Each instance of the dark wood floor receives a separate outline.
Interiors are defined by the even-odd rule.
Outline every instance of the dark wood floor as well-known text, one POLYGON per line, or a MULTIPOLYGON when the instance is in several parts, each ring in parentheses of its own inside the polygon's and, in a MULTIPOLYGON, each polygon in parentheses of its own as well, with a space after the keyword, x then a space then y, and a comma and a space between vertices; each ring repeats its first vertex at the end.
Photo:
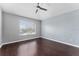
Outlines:
POLYGON ((40 38, 32 40, 21 42, 11 44, 5 45, 0 49, 0 55, 3 56, 76 56, 74 55, 79 56, 79 48, 77 48, 70 46, 55 42, 54 42, 40 38))

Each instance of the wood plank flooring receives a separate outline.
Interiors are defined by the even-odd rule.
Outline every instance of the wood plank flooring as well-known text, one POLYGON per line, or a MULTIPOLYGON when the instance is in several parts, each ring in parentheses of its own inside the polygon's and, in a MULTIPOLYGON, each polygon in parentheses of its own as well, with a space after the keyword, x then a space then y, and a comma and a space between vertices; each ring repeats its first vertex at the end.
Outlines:
POLYGON ((41 38, 36 38, 38 39, 31 40, 20 42, 9 44, 3 46, 0 50, 0 55, 3 56, 79 56, 79 48, 77 48, 63 44, 51 41, 41 38))

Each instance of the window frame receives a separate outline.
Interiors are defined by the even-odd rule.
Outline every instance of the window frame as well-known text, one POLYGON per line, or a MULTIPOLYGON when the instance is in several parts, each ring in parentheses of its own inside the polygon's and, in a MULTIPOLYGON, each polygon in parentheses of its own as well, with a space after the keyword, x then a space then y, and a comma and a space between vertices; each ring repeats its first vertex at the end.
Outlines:
POLYGON ((20 36, 31 35, 35 35, 36 33, 36 23, 31 21, 28 19, 22 19, 27 22, 32 22, 34 25, 34 32, 32 33, 25 33, 21 34, 21 31, 20 24, 21 26, 20 21, 19 19, 19 28, 20 36))

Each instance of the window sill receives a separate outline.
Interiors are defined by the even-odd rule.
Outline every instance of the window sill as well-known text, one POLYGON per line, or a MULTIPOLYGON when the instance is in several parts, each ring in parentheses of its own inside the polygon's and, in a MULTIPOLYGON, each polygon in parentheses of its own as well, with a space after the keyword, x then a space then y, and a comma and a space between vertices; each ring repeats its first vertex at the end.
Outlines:
POLYGON ((23 34, 19 34, 22 36, 29 35, 33 35, 37 33, 25 33, 23 34))

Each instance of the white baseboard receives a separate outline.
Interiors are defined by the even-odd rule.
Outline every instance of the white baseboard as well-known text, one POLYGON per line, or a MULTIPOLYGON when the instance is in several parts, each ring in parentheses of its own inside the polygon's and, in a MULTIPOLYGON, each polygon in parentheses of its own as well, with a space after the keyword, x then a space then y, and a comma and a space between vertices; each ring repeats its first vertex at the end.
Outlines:
MULTIPOLYGON (((44 38, 48 40, 53 41, 64 44, 75 47, 79 48, 79 46, 78 45, 74 45, 69 43, 56 40, 44 37, 41 38, 44 38)), ((21 39, 23 40, 12 41, 12 42, 3 43, 0 45, 0 49, 3 45, 14 43, 17 42, 26 41, 26 39, 21 39)), ((31 39, 39 38, 41 37, 35 37, 31 39)), ((29 38, 28 40, 30 40, 29 38)))
POLYGON ((52 41, 54 41, 60 43, 71 46, 78 48, 79 48, 79 46, 78 45, 74 45, 70 43, 60 41, 48 38, 44 37, 41 37, 46 39, 52 41))
POLYGON ((0 45, 0 49, 2 46, 3 45, 0 45))
MULTIPOLYGON (((3 43, 0 45, 0 49, 3 45, 14 43, 24 41, 26 41, 26 39, 21 39, 23 40, 12 41, 12 42, 3 43)), ((41 38, 39 37, 35 37, 31 39, 27 39, 30 40, 38 38, 41 38)))

